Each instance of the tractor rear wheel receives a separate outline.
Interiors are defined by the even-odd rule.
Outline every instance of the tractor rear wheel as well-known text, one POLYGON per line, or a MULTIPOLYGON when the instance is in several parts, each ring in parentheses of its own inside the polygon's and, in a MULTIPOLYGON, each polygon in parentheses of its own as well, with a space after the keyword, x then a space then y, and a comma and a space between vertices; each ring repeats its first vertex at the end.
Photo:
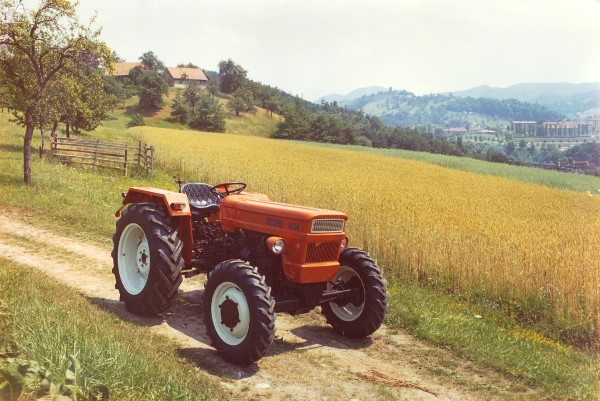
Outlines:
POLYGON ((127 309, 136 314, 148 316, 156 315, 168 308, 177 295, 178 288, 182 281, 181 271, 184 264, 182 253, 183 243, 178 237, 178 230, 171 227, 170 216, 153 203, 134 203, 124 210, 116 225, 116 231, 113 237, 113 271, 116 281, 115 287, 120 292, 120 300, 125 302, 127 309))
POLYGON ((350 338, 363 338, 375 332, 382 325, 387 309, 388 294, 386 281, 382 276, 382 272, 371 257, 365 252, 356 248, 347 248, 340 253, 340 267, 337 274, 333 280, 326 285, 328 290, 336 288, 355 290, 355 296, 351 299, 342 302, 338 301, 330 302, 322 305, 322 313, 336 332, 350 338))
POLYGON ((217 265, 208 275, 203 300, 204 320, 208 335, 212 341, 212 344, 226 361, 238 364, 247 364, 257 361, 265 354, 273 341, 275 330, 275 302, 271 295, 270 287, 266 285, 264 276, 254 267, 241 260, 228 260, 217 265))

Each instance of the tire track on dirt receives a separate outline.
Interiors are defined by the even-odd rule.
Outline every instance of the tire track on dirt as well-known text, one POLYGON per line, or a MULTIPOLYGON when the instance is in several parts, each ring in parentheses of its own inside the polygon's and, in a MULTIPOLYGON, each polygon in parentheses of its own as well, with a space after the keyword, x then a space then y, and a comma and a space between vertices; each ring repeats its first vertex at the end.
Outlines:
MULTIPOLYGON (((255 364, 245 367, 239 367, 223 362, 210 345, 210 340, 205 334, 202 312, 203 276, 184 280, 180 290, 180 295, 173 306, 157 318, 142 318, 128 313, 118 297, 110 271, 113 266, 109 248, 62 236, 19 221, 12 217, 0 215, 0 233, 24 238, 26 243, 22 245, 0 238, 0 255, 23 265, 35 268, 79 291, 93 303, 116 314, 125 320, 147 326, 156 333, 169 337, 180 347, 178 351, 182 357, 192 361, 209 374, 218 378, 234 399, 305 400, 457 400, 504 399, 511 382, 493 371, 483 375, 473 372, 481 370, 449 352, 422 343, 407 335, 390 333, 385 326, 369 338, 362 340, 352 340, 335 335, 317 311, 300 316, 277 315, 276 341, 265 357, 255 364), (436 365, 451 359, 453 368, 475 384, 480 383, 490 389, 484 394, 429 374, 416 360, 436 365), (65 262, 44 253, 44 245, 59 248, 75 256, 73 262, 65 262), (85 265, 85 259, 94 261, 99 267, 92 269, 85 265), (77 254, 83 259, 78 262, 77 254)), ((520 394, 510 394, 512 399, 527 399, 528 390, 520 394)))

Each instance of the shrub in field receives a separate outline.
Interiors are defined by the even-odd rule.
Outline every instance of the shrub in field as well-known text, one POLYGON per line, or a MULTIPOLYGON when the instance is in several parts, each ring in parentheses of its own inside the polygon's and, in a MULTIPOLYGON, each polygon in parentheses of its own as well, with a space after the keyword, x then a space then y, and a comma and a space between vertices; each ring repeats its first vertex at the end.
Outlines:
POLYGON ((127 122, 127 127, 129 128, 137 126, 144 126, 145 124, 144 117, 140 114, 134 114, 130 120, 130 121, 127 122))

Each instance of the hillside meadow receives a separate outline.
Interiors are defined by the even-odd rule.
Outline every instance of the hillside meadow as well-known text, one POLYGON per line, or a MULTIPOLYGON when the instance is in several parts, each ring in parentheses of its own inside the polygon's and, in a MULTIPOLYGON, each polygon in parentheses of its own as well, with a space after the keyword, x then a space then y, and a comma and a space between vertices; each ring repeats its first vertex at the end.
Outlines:
POLYGON ((379 261, 392 285, 392 303, 388 322, 394 327, 403 327, 440 345, 450 346, 471 357, 538 384, 557 387, 563 395, 580 384, 588 396, 593 393, 596 364, 584 358, 584 362, 544 364, 536 346, 561 356, 561 361, 580 359, 561 345, 593 346, 598 345, 600 317, 600 239, 600 196, 548 187, 389 155, 382 155, 244 135, 218 134, 154 127, 121 128, 122 117, 115 118, 102 127, 81 137, 135 142, 141 140, 156 147, 157 171, 153 177, 135 173, 128 177, 60 165, 54 161, 34 160, 32 187, 22 186, 22 131, 0 114, 0 204, 22 212, 24 218, 59 231, 109 244, 114 230, 114 212, 121 202, 120 192, 131 186, 153 186, 176 190, 173 175, 185 180, 210 182, 245 181, 252 191, 267 193, 272 200, 340 210, 350 215, 347 231, 351 244, 368 250, 379 261), (419 305, 427 296, 400 282, 451 295, 448 301, 435 301, 435 305, 450 302, 445 315, 419 305), (494 336, 495 324, 503 320, 498 311, 529 329, 507 329, 502 336, 494 336), (504 341, 503 348, 493 349, 477 342, 477 337, 487 338, 485 342, 504 341), (487 326, 485 337, 463 328, 487 326), (512 352, 518 343, 535 352, 512 352), (436 328, 422 333, 421 322, 436 328), (443 337, 443 333, 462 336, 460 340, 443 337), (461 321, 468 310, 469 322, 461 321), (583 366, 581 372, 570 366, 583 366), (472 321, 474 313, 482 319, 472 321), (470 304, 478 305, 473 313, 470 304))

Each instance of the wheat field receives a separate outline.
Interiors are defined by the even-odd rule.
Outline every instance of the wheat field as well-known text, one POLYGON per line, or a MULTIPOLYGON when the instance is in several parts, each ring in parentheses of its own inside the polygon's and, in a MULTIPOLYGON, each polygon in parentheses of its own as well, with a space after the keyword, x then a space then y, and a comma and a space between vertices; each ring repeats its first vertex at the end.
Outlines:
POLYGON ((273 200, 339 210, 349 214, 347 231, 351 244, 366 249, 374 255, 387 274, 399 279, 434 286, 457 293, 479 294, 524 311, 533 320, 544 317, 597 338, 600 317, 600 196, 555 189, 435 166, 419 162, 343 150, 319 148, 303 144, 253 137, 164 130, 140 127, 131 132, 156 147, 159 167, 181 175, 185 181, 203 181, 211 183, 234 181, 247 182, 250 190, 267 194, 273 200))

